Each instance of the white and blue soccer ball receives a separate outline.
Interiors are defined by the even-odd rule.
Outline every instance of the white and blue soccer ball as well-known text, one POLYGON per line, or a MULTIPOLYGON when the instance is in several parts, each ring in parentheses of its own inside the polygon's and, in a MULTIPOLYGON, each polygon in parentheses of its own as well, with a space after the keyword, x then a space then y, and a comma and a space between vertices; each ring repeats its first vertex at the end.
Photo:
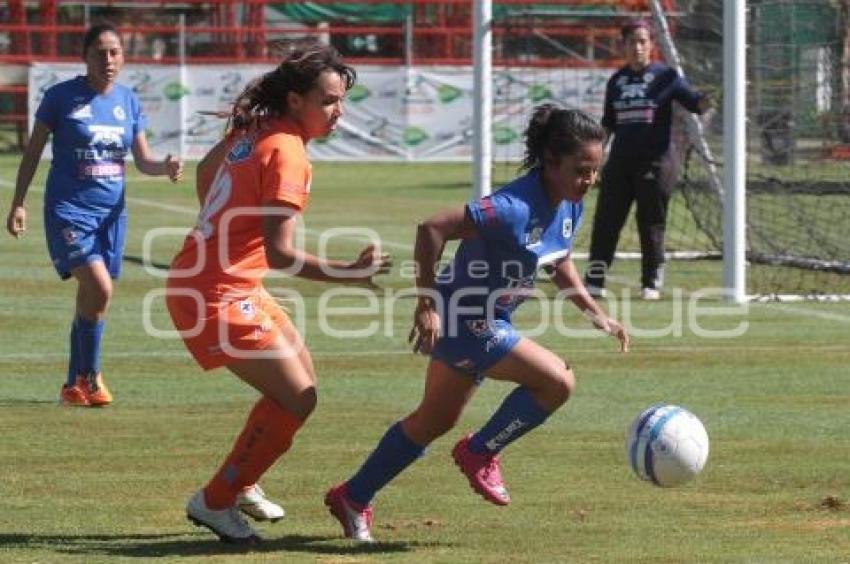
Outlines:
POLYGON ((687 482, 695 477, 703 468, 709 455, 709 438, 701 421, 689 411, 679 406, 661 403, 649 407, 636 417, 627 431, 626 440, 626 454, 633 472, 641 479, 662 487, 673 487, 687 482))

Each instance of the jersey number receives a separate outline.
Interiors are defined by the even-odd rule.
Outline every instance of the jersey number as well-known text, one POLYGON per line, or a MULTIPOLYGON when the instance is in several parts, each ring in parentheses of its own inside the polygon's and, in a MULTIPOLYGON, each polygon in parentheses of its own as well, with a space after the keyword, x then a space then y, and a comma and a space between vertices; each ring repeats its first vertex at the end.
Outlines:
POLYGON ((204 205, 198 217, 196 228, 200 231, 204 239, 208 239, 213 235, 214 229, 211 219, 214 216, 223 208, 230 198, 232 191, 232 179, 227 169, 226 165, 222 163, 219 168, 209 190, 205 200, 204 205))

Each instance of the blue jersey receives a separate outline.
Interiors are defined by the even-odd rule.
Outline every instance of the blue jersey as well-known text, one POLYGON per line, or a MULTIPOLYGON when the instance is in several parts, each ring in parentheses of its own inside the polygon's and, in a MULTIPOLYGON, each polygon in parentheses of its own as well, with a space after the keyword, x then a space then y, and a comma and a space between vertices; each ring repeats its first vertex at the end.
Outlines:
POLYGON ((627 66, 616 72, 607 83, 603 118, 601 123, 614 137, 610 156, 636 160, 654 160, 665 154, 669 148, 673 100, 677 101, 688 110, 694 113, 698 111, 698 103, 702 95, 691 88, 685 79, 674 69, 660 63, 652 63, 638 73, 627 66))
POLYGON ((446 306, 454 303, 466 309, 453 311, 450 306, 448 314, 463 317, 492 317, 509 320, 511 314, 533 288, 537 272, 540 267, 559 261, 569 254, 583 215, 583 203, 562 202, 555 207, 550 203, 542 185, 539 170, 535 169, 491 195, 467 204, 466 213, 477 228, 478 236, 461 242, 452 262, 437 275, 435 287, 440 292, 446 306))
POLYGON ((46 187, 45 204, 61 213, 87 213, 103 216, 122 211, 124 204, 124 185, 125 157, 138 133, 144 130, 146 120, 137 97, 130 89, 115 83, 108 94, 100 94, 90 88, 82 75, 73 79, 59 83, 47 90, 35 116, 51 130, 53 158, 46 187))

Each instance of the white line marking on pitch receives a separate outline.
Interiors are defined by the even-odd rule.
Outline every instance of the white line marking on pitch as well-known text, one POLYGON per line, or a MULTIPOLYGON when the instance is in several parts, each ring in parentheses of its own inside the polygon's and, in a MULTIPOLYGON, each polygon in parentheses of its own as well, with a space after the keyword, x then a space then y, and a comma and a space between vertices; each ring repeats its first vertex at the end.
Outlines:
MULTIPOLYGON (((187 207, 178 205, 164 203, 148 199, 131 196, 124 196, 127 202, 174 213, 196 217, 198 213, 197 209, 187 207)), ((381 247, 401 249, 411 251, 413 250, 413 245, 391 241, 381 238, 381 247)), ((309 228, 305 228, 305 233, 314 236, 320 236, 323 231, 309 228)), ((0 178, 0 185, 13 188, 14 184, 4 179, 0 178)), ((33 186, 30 191, 43 192, 44 186, 33 186)), ((369 242, 370 240, 365 237, 359 237, 355 235, 353 239, 369 242)), ((133 180, 130 183, 137 181, 133 180)))
MULTIPOLYGON (((817 318, 844 323, 850 323, 850 317, 839 314, 814 310, 810 308, 796 307, 785 304, 763 304, 797 315, 817 318)), ((143 198, 131 197, 126 197, 126 201, 149 207, 186 215, 197 216, 197 210, 183 206, 167 204, 143 198)), ((381 244, 386 247, 413 250, 413 245, 381 239, 381 244)), ((630 287, 635 287, 633 283, 623 278, 612 277, 613 280, 630 287)), ((13 183, 0 177, 0 186, 14 187, 13 183)), ((306 233, 316 236, 321 234, 320 230, 305 229, 306 233)), ((33 188, 43 192, 43 186, 37 186, 33 188)), ((752 306, 761 304, 749 304, 752 306)))
MULTIPOLYGON (((641 347, 637 350, 647 353, 675 353, 688 354, 699 352, 721 351, 726 354, 737 352, 743 353, 783 351, 788 349, 787 345, 744 346, 738 347, 723 346, 719 345, 713 346, 676 346, 666 345, 655 347, 649 346, 641 347)), ((332 351, 311 351, 311 355, 315 358, 334 358, 379 356, 386 355, 400 356, 404 355, 415 356, 408 349, 389 350, 332 351)), ((184 351, 106 351, 107 357, 114 358, 189 358, 189 354, 184 351)), ((7 361, 50 360, 67 359, 67 353, 31 353, 21 352, 3 354, 0 363, 7 361)), ((585 354, 602 355, 617 354, 615 349, 599 348, 565 348, 561 352, 572 354, 585 354)), ((846 348, 838 345, 813 345, 806 348, 809 353, 847 352, 846 348)))

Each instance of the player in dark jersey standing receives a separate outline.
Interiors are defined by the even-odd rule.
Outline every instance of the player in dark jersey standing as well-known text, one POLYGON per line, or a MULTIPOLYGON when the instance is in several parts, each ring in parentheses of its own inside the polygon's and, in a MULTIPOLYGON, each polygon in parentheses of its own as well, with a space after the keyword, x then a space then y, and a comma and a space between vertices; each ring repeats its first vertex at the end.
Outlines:
POLYGON ((675 179, 669 153, 671 132, 672 102, 677 101, 690 112, 701 113, 711 106, 710 98, 692 89, 676 70, 662 63, 651 61, 652 46, 651 25, 648 20, 635 20, 621 28, 627 64, 612 76, 607 83, 602 124, 613 138, 608 159, 603 169, 600 189, 593 223, 589 264, 585 279, 589 291, 596 296, 604 295, 605 276, 613 261, 620 233, 634 200, 637 205, 637 220, 642 257, 641 295, 642 299, 659 299, 663 281, 664 249, 667 209, 675 179))
POLYGON ((77 282, 76 310, 70 333, 70 355, 67 379, 60 392, 60 404, 68 406, 103 406, 112 402, 112 396, 105 384, 100 369, 100 352, 105 320, 113 288, 113 280, 119 278, 127 223, 125 204, 125 156, 131 151, 137 169, 146 175, 167 176, 174 182, 182 177, 183 163, 169 155, 161 161, 151 154, 145 134, 146 117, 135 93, 116 82, 124 61, 122 44, 116 27, 105 23, 92 26, 84 37, 82 54, 86 64, 86 74, 57 84, 48 89, 36 112, 33 130, 19 167, 14 196, 7 218, 7 231, 16 238, 23 235, 27 227, 26 195, 47 141, 52 136, 52 160, 44 195, 44 223, 49 255, 57 272, 63 280, 75 278, 77 282))

